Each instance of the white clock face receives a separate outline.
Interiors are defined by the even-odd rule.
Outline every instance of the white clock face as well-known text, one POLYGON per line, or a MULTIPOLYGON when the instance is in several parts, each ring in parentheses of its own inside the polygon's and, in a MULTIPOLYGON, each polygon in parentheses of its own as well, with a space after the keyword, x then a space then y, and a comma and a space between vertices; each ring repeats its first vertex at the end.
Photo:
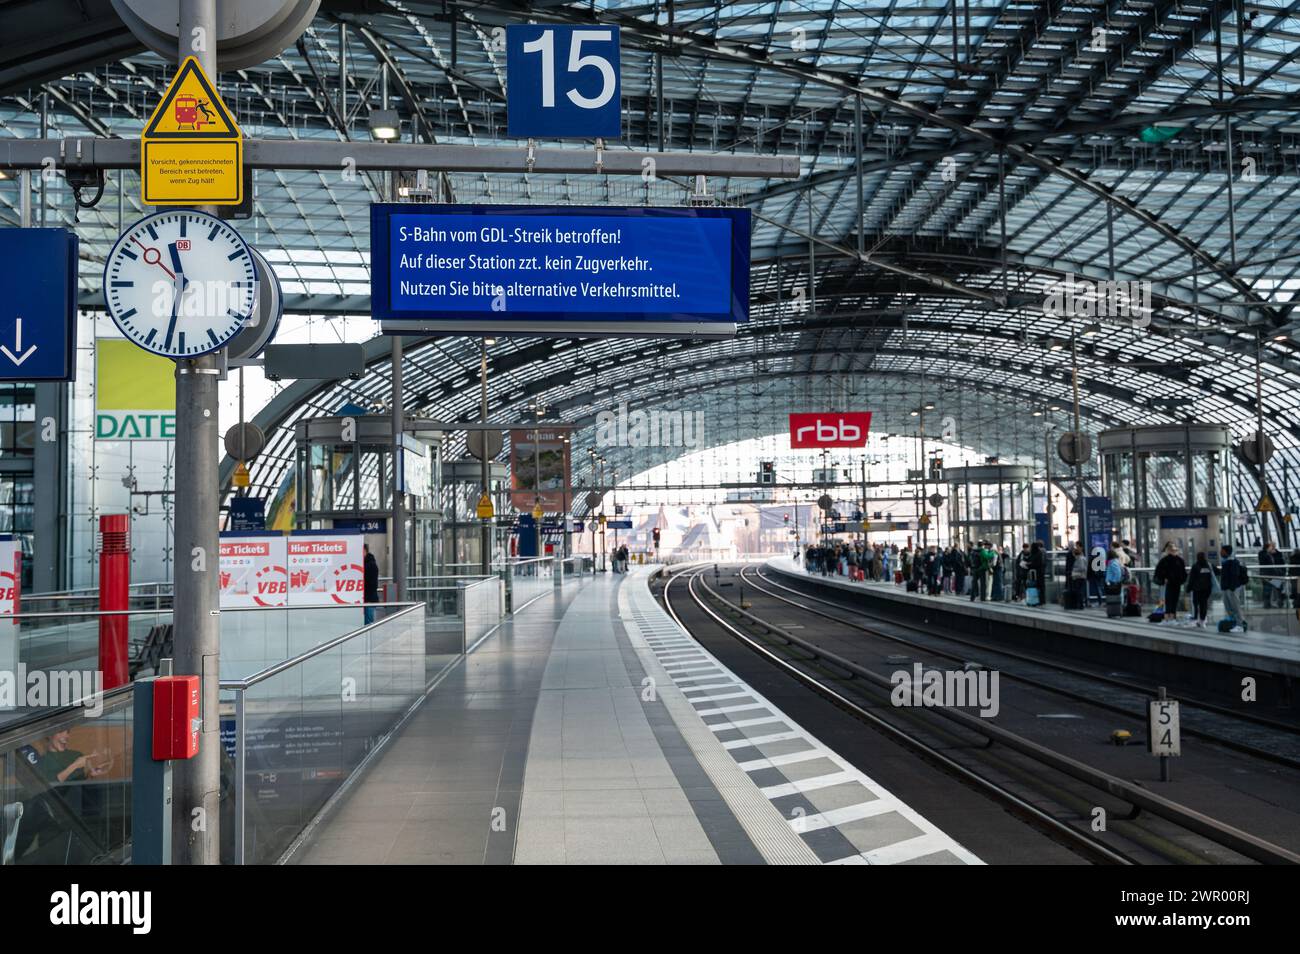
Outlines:
POLYGON ((109 314, 125 336, 147 351, 174 358, 194 357, 223 348, 253 317, 258 279, 255 262, 241 236, 226 222, 202 212, 180 209, 151 215, 135 223, 118 239, 107 259, 103 285, 109 314))

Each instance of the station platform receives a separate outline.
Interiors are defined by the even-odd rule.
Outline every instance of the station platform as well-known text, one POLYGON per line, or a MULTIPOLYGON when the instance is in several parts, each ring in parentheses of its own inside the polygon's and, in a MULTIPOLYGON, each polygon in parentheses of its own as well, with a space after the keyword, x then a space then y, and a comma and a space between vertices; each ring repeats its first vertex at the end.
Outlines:
POLYGON ((1204 629, 1180 624, 1152 624, 1143 617, 1108 618, 1101 607, 1069 612, 1056 603, 1030 608, 1021 603, 971 601, 969 596, 942 595, 934 596, 907 592, 904 586, 885 582, 851 581, 839 576, 808 573, 786 556, 767 561, 766 568, 786 577, 813 581, 824 586, 895 603, 899 608, 941 607, 944 613, 981 625, 989 624, 1093 642, 1103 654, 1107 648, 1142 651, 1220 667, 1272 674, 1290 680, 1300 677, 1300 637, 1253 627, 1245 633, 1219 633, 1212 624, 1216 617, 1211 613, 1211 624, 1204 629))
POLYGON ((626 575, 598 576, 540 598, 503 624, 444 678, 368 769, 307 833, 290 863, 657 864, 981 863, 977 857, 805 731, 706 652, 665 613, 648 589, 654 566, 641 566, 626 575))

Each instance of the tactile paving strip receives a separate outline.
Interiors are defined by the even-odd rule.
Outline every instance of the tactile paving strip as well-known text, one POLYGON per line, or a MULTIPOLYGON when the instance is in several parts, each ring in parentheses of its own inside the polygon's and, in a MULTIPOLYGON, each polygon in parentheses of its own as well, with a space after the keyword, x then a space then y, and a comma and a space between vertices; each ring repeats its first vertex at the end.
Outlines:
MULTIPOLYGON (((708 760, 729 760, 748 778, 749 790, 773 807, 789 831, 797 835, 819 862, 834 864, 983 864, 975 855, 807 732, 723 665, 670 618, 649 591, 649 573, 642 572, 619 589, 619 611, 630 640, 643 656, 649 653, 686 702, 673 716, 703 765, 708 760), (689 726, 691 712, 699 720, 695 727, 689 726)), ((732 785, 728 797, 739 791, 732 785)))

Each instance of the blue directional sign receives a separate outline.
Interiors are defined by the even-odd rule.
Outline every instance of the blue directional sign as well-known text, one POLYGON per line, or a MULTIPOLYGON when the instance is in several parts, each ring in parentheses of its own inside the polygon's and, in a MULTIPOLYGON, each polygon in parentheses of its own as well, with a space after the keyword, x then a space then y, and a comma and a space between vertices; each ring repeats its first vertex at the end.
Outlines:
POLYGON ((618 138, 621 130, 621 107, 619 29, 609 26, 529 25, 509 25, 506 30, 507 98, 508 136, 523 138, 618 138))
POLYGON ((0 381, 72 381, 75 377, 75 347, 77 288, 78 243, 74 233, 58 228, 0 228, 0 285, 5 290, 0 297, 0 381))
POLYGON ((419 321, 424 328, 475 334, 580 332, 584 334, 689 334, 704 326, 734 332, 734 325, 749 320, 750 213, 745 208, 474 206, 402 204, 371 206, 371 288, 373 317, 392 324, 419 321))

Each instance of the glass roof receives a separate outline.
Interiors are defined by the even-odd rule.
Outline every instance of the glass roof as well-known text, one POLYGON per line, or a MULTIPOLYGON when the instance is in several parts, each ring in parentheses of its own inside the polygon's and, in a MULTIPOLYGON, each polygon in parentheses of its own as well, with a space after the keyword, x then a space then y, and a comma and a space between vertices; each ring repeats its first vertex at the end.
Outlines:
MULTIPOLYGON (((491 352, 493 418, 519 421, 530 401, 583 430, 612 403, 695 402, 720 418, 708 432, 717 443, 781 430, 784 412, 827 405, 872 407, 891 421, 927 393, 954 418, 969 447, 1042 459, 1045 427, 1070 428, 1071 338, 1077 340, 1082 411, 1087 428, 1191 419, 1227 423, 1240 439, 1255 429, 1257 356, 1266 429, 1280 449, 1269 472, 1291 510, 1296 502, 1285 481, 1300 459, 1300 419, 1293 302, 1300 276, 1300 1, 1245 2, 1241 24, 1230 5, 1192 0, 1064 4, 974 0, 969 4, 782 0, 768 3, 662 2, 534 3, 388 2, 383 13, 351 14, 356 5, 326 3, 300 44, 261 66, 220 74, 221 93, 250 138, 367 139, 367 111, 379 105, 381 58, 394 64, 388 87, 407 139, 478 145, 519 144, 505 135, 504 56, 495 29, 523 17, 622 26, 623 136, 607 148, 798 156, 798 180, 710 180, 716 200, 754 211, 752 323, 728 342, 502 340, 491 352), (1049 313, 1043 304, 1057 281, 1143 282, 1152 307, 1142 324, 1049 313)), ((323 323, 368 312, 368 205, 381 196, 379 175, 257 170, 254 217, 239 226, 281 275, 290 310, 323 323)), ((172 72, 149 52, 108 62, 88 60, 46 83, 0 90, 0 138, 40 138, 44 103, 50 136, 136 136, 172 72)), ((462 174, 439 177, 430 177, 459 203, 682 204, 694 183, 598 175, 462 174)), ((277 432, 253 471, 255 485, 274 492, 287 473, 293 419, 335 411, 345 400, 383 408, 390 400, 384 343, 373 343, 374 369, 358 383, 282 385, 261 418, 277 432)), ((421 339, 408 346, 407 413, 450 421, 476 413, 478 341, 421 339)), ((43 220, 76 227, 81 238, 83 305, 99 308, 99 263, 121 227, 142 214, 135 172, 114 173, 96 207, 76 209, 61 176, 46 184, 43 220)), ((0 219, 15 225, 20 197, 13 181, 0 181, 0 219)), ((625 449, 624 475, 658 463, 663 454, 625 449)), ((589 150, 590 143, 544 143, 589 150)))

